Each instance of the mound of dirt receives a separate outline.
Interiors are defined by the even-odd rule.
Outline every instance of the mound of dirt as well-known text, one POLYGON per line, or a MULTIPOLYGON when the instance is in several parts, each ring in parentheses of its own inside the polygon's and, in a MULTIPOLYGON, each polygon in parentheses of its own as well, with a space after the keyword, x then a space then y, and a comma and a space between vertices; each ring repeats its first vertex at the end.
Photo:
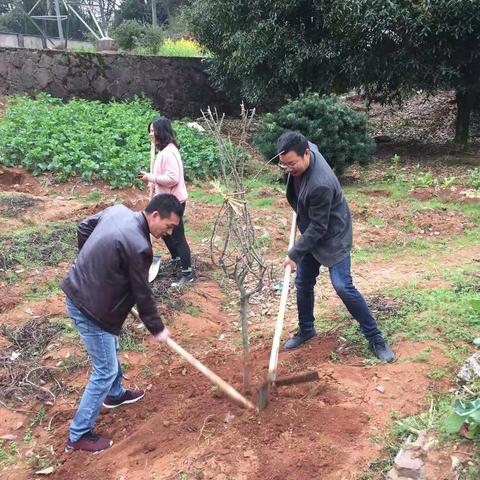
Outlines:
POLYGON ((447 188, 431 187, 416 187, 409 191, 409 194, 419 200, 425 201, 435 198, 441 199, 442 201, 458 203, 467 203, 480 204, 480 194, 467 186, 452 186, 447 188))

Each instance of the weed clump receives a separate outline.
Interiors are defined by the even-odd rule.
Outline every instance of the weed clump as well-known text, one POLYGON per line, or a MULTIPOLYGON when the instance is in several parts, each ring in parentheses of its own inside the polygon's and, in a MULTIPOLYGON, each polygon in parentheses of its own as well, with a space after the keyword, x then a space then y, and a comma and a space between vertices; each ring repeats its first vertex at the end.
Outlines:
POLYGON ((23 194, 16 195, 0 194, 0 216, 7 217, 14 217, 34 206, 38 202, 33 198, 23 194))
POLYGON ((47 229, 43 230, 37 230, 30 229, 19 232, 9 236, 4 235, 0 236, 0 278, 3 272, 20 267, 47 266, 55 266, 64 261, 73 261, 77 251, 76 226, 68 223, 56 223, 48 225, 47 229))

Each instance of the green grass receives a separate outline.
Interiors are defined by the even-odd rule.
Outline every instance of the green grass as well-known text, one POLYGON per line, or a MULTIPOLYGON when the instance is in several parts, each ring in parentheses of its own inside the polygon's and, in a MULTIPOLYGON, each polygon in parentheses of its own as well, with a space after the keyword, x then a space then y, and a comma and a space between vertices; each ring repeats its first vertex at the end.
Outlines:
POLYGON ((62 368, 71 372, 77 369, 85 366, 87 362, 87 355, 79 356, 75 355, 71 355, 66 357, 58 362, 55 366, 62 368))
POLYGON ((362 248, 354 248, 352 254, 356 263, 364 263, 374 259, 392 261, 392 256, 399 255, 403 257, 421 256, 427 259, 438 253, 452 252, 455 248, 478 244, 478 238, 480 234, 480 208, 475 204, 463 204, 434 198, 424 201, 416 199, 408 193, 412 186, 411 182, 381 182, 373 184, 356 186, 345 186, 346 197, 360 209, 365 208, 372 201, 369 192, 376 190, 384 190, 390 195, 378 198, 385 211, 390 207, 398 208, 399 202, 405 205, 405 219, 401 221, 393 221, 371 216, 365 220, 370 224, 381 228, 387 221, 401 231, 408 233, 415 231, 416 227, 413 215, 423 211, 437 210, 442 213, 451 212, 462 214, 474 225, 463 232, 454 236, 433 239, 413 238, 404 243, 397 241, 385 246, 362 248))
POLYGON ((138 324, 129 319, 128 318, 124 325, 121 333, 119 337, 120 349, 121 351, 125 351, 142 352, 146 351, 146 347, 143 343, 143 339, 145 335, 145 330, 136 328, 138 324))
POLYGON ((217 193, 207 193, 205 190, 197 188, 193 188, 189 190, 189 200, 199 201, 206 204, 211 205, 223 205, 223 199, 221 195, 217 193))
POLYGON ((73 260, 77 252, 76 225, 65 222, 56 222, 47 224, 41 227, 30 227, 16 231, 11 235, 0 235, 0 277, 4 271, 22 268, 29 268, 45 266, 56 266, 61 262, 73 260))
POLYGON ((19 453, 18 446, 15 442, 8 442, 0 439, 0 470, 1 470, 8 466, 16 463, 19 457, 19 453))
POLYGON ((431 359, 431 355, 432 351, 431 348, 427 348, 423 350, 422 350, 408 358, 408 360, 419 363, 430 363, 431 359))
POLYGON ((27 210, 34 206, 38 202, 33 198, 23 194, 14 194, 0 193, 0 217, 15 217, 20 216, 27 210))
MULTIPOLYGON (((385 288, 383 295, 394 299, 398 306, 393 314, 387 314, 377 313, 377 318, 385 335, 390 339, 416 341, 434 341, 445 348, 445 352, 453 361, 460 362, 464 360, 467 350, 466 345, 471 343, 480 330, 480 309, 475 301, 480 299, 480 281, 475 272, 475 265, 444 273, 444 278, 450 282, 450 286, 430 288, 415 282, 406 287, 385 288)), ((358 347, 362 353, 367 354, 366 343, 359 331, 357 323, 353 321, 347 311, 342 307, 339 313, 340 320, 346 324, 342 328, 342 337, 346 338, 348 342, 358 347)), ((329 321, 321 320, 323 315, 318 315, 318 309, 316 327, 320 331, 327 331, 339 325, 338 318, 329 321)), ((429 355, 427 351, 419 353, 416 357, 411 359, 415 361, 429 361, 429 355)))
MULTIPOLYGON (((369 462, 369 469, 353 477, 357 480, 380 480, 386 478, 386 475, 393 466, 395 456, 406 441, 409 436, 415 438, 415 432, 421 430, 436 430, 438 439, 443 442, 453 439, 444 433, 443 424, 445 419, 449 412, 452 399, 450 395, 444 394, 433 393, 426 400, 430 407, 418 415, 402 417, 398 412, 392 410, 390 415, 392 422, 391 426, 387 431, 372 438, 372 442, 383 445, 382 455, 369 462)), ((478 477, 461 477, 465 479, 472 480, 478 477)))
POLYGON ((391 289, 389 295, 402 300, 404 304, 395 317, 383 321, 383 327, 386 332, 395 333, 397 338, 401 338, 418 341, 432 340, 449 345, 455 342, 471 342, 480 329, 480 312, 472 306, 472 301, 480 298, 478 281, 465 273, 457 272, 451 275, 453 283, 451 287, 424 288, 414 285, 406 288, 398 287, 391 289), (459 291, 459 285, 466 283, 473 286, 459 291))
MULTIPOLYGON (((262 208, 271 209, 274 205, 280 191, 284 195, 282 188, 277 185, 266 183, 264 179, 245 179, 245 186, 249 191, 246 196, 249 205, 258 208, 262 208), (267 196, 260 191, 265 188, 272 189, 272 196, 267 196)), ((189 194, 190 199, 210 205, 223 205, 223 197, 218 193, 212 193, 205 191, 205 190, 200 183, 197 187, 190 189, 189 194)))
POLYGON ((369 217, 367 220, 367 222, 373 226, 377 227, 381 227, 385 226, 385 222, 383 219, 375 217, 369 217))
POLYGON ((45 406, 41 406, 35 415, 35 416, 31 422, 31 427, 34 427, 38 425, 42 425, 42 424, 46 417, 47 413, 47 409, 45 406))
POLYGON ((398 242, 384 246, 372 247, 358 248, 354 246, 352 250, 352 257, 353 263, 360 264, 375 260, 378 261, 383 260, 391 262, 393 256, 400 256, 404 258, 423 257, 427 263, 430 261, 433 255, 438 254, 444 256, 453 252, 459 248, 478 245, 478 238, 480 238, 480 227, 473 227, 458 235, 454 235, 433 240, 429 240, 422 238, 414 238, 404 243, 398 242))
POLYGON ((381 182, 373 184, 356 186, 347 186, 343 189, 349 202, 353 201, 357 203, 361 206, 367 203, 371 200, 369 193, 370 191, 381 190, 388 192, 389 196, 379 197, 384 206, 395 205, 400 201, 409 203, 409 213, 427 209, 454 209, 462 212, 469 211, 476 214, 477 218, 480 215, 478 205, 466 203, 458 203, 453 201, 440 199, 435 197, 427 200, 420 200, 409 194, 409 191, 413 188, 413 184, 409 183, 386 183, 381 182))
POLYGON ((275 206, 275 202, 276 198, 272 197, 262 197, 260 198, 253 198, 248 200, 249 205, 257 208, 261 208, 270 209, 275 206))
POLYGON ((213 225, 206 224, 202 225, 202 229, 196 229, 194 230, 190 228, 187 221, 185 224, 185 233, 187 239, 191 239, 196 242, 202 242, 209 241, 211 237, 213 225))
POLYGON ((51 279, 46 284, 38 286, 34 284, 29 292, 24 296, 28 300, 33 300, 33 301, 45 299, 50 297, 56 295, 61 292, 59 284, 60 279, 51 279))
POLYGON ((68 50, 79 53, 96 53, 97 51, 95 46, 94 45, 90 46, 86 46, 80 45, 82 46, 69 47, 69 49, 68 50))
POLYGON ((72 323, 71 319, 68 317, 57 317, 50 320, 53 325, 58 325, 62 327, 60 331, 63 338, 67 340, 71 343, 79 343, 79 336, 78 332, 72 323))
POLYGON ((93 203, 97 203, 102 200, 103 196, 102 192, 97 190, 93 190, 86 195, 84 196, 79 196, 79 200, 83 203, 88 204, 93 203))
POLYGON ((201 314, 201 310, 199 307, 192 305, 190 305, 185 309, 186 313, 190 315, 190 316, 197 317, 201 314))
POLYGON ((27 428, 29 429, 26 429, 23 436, 23 441, 26 443, 28 443, 32 440, 33 436, 33 432, 31 428, 27 428))

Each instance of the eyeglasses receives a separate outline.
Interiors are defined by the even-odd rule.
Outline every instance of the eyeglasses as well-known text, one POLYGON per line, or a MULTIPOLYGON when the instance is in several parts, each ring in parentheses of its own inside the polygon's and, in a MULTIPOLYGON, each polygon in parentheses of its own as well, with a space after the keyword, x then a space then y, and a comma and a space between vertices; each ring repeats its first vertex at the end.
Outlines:
POLYGON ((293 162, 289 163, 284 163, 279 161, 278 164, 279 167, 286 170, 289 170, 293 169, 297 165, 298 161, 293 162))

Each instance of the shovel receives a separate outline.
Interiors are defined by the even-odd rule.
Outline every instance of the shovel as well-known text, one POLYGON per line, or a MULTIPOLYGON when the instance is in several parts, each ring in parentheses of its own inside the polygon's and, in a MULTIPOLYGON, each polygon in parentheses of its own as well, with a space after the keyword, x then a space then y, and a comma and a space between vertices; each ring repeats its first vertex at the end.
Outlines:
POLYGON ((160 256, 154 256, 152 262, 151 266, 149 267, 148 278, 148 282, 150 283, 154 281, 157 276, 160 268, 161 258, 160 256))
MULTIPOLYGON (((239 405, 251 409, 256 409, 253 403, 244 397, 235 389, 230 385, 209 369, 179 345, 172 339, 168 338, 166 342, 167 346, 178 354, 204 375, 213 383, 218 386, 218 388, 239 405)), ((131 313, 138 321, 140 319, 138 312, 135 308, 132 308, 131 313)))
MULTIPOLYGON (((318 379, 318 372, 310 372, 289 377, 282 377, 276 378, 276 374, 279 349, 288 294, 290 279, 291 267, 287 266, 285 269, 281 295, 280 305, 276 323, 271 353, 268 372, 266 381, 262 384, 259 390, 258 408, 260 412, 265 409, 268 403, 271 385, 287 385, 312 381, 318 379)), ((290 234, 288 250, 292 248, 295 240, 296 226, 296 213, 294 212, 292 216, 292 222, 290 234)))
MULTIPOLYGON (((151 283, 157 276, 159 271, 161 260, 161 256, 154 256, 151 265, 149 269, 148 278, 148 282, 151 283)), ((155 145, 152 141, 150 151, 150 174, 153 174, 153 168, 155 160, 155 145)), ((150 193, 149 195, 150 201, 153 197, 154 187, 150 185, 150 193)), ((151 234, 150 239, 152 246, 154 238, 151 234)))

